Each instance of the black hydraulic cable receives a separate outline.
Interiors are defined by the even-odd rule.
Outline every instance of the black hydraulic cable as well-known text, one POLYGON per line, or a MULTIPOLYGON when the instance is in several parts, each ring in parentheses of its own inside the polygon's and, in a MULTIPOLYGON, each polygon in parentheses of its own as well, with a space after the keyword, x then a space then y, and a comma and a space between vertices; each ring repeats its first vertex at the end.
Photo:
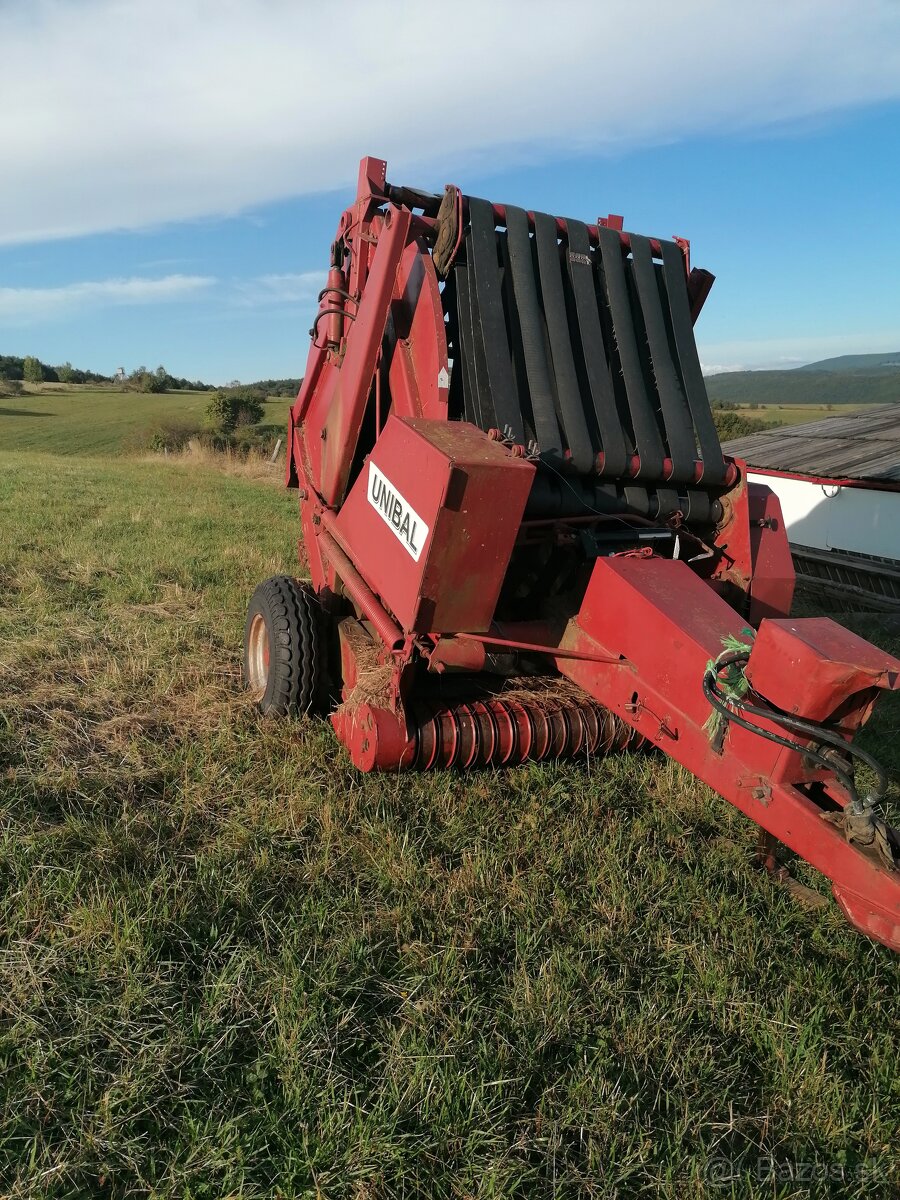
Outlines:
POLYGON ((834 773, 850 795, 851 800, 858 803, 858 797, 853 780, 846 772, 837 767, 833 760, 795 741, 762 729, 733 711, 712 688, 710 681, 713 677, 713 672, 707 672, 703 679, 703 691, 710 704, 728 721, 755 734, 764 739, 794 751, 818 763, 834 773))
POLYGON ((888 782, 885 769, 874 757, 859 747, 819 725, 779 711, 774 711, 743 702, 739 703, 742 711, 770 720, 798 733, 806 735, 828 744, 868 765, 875 773, 878 781, 874 796, 875 800, 881 800, 886 793, 888 782))
POLYGON ((320 303, 322 299, 326 294, 335 294, 352 302, 358 307, 360 302, 358 298, 348 291, 338 287, 327 286, 319 292, 317 299, 320 303))
MULTIPOLYGON (((764 708, 739 698, 729 702, 742 711, 780 725, 817 741, 823 742, 864 763, 872 769, 878 781, 871 799, 872 803, 882 800, 887 790, 888 780, 884 767, 868 752, 848 741, 839 734, 815 722, 811 722, 773 707, 764 708)), ((716 684, 718 673, 723 667, 747 662, 750 656, 748 652, 737 651, 720 655, 715 664, 704 676, 704 693, 708 685, 717 697, 716 684)), ((824 759, 825 764, 837 774, 842 774, 831 759, 824 759)), ((747 722, 748 727, 763 736, 774 736, 747 722)), ((810 752, 793 741, 790 746, 805 754, 810 752)), ((730 716, 735 715, 728 709, 730 716)))
POLYGON ((514 295, 520 321, 522 343, 538 448, 542 456, 561 464, 563 460, 560 432, 555 409, 539 301, 537 291, 527 215, 523 209, 507 205, 506 210, 508 247, 514 295))
POLYGON ((640 465, 639 477, 643 479, 661 479, 665 453, 656 419, 646 388, 635 332, 633 314, 622 254, 622 247, 618 231, 601 226, 598 231, 600 251, 616 347, 624 381, 640 465))
POLYGON ((582 222, 567 219, 569 272, 579 326, 587 380, 596 417, 604 459, 603 475, 619 478, 625 473, 628 456, 622 424, 617 409, 608 359, 599 313, 595 276, 587 227, 582 222))
POLYGON ((691 317, 683 252, 675 242, 661 241, 664 280, 673 332, 677 349, 685 393, 690 409, 703 463, 702 481, 707 484, 721 484, 725 477, 725 464, 720 442, 713 420, 709 401, 698 356, 691 317))
POLYGON ((355 321, 356 317, 352 314, 348 313, 343 309, 335 307, 330 307, 321 310, 317 313, 312 326, 308 332, 310 336, 314 341, 317 336, 317 328, 320 320, 324 317, 332 315, 338 315, 351 321, 355 321))
MULTIPOLYGON (((865 751, 849 742, 838 733, 817 722, 813 722, 784 711, 771 704, 768 708, 752 705, 742 698, 735 702, 745 711, 794 728, 799 732, 807 733, 838 748, 867 763, 878 775, 884 791, 887 787, 887 778, 880 763, 865 751)), ((722 654, 716 661, 717 669, 730 665, 749 662, 750 651, 740 650, 722 654)))
POLYGON ((633 273, 646 331, 650 356, 671 458, 673 463, 673 479, 684 483, 693 479, 696 450, 692 417, 675 365, 665 323, 650 243, 647 238, 632 234, 631 239, 633 273))
POLYGON ((590 473, 594 464, 594 456, 584 410, 572 349, 572 337, 567 314, 556 222, 554 217, 544 213, 534 213, 535 236, 541 289, 549 341, 551 365, 555 379, 561 419, 574 466, 580 474, 590 473))
POLYGON ((497 426, 519 444, 525 444, 525 434, 521 411, 517 397, 503 308, 493 207, 489 202, 475 197, 469 197, 470 232, 466 240, 468 255, 472 264, 479 321, 475 331, 482 344, 488 384, 497 426))

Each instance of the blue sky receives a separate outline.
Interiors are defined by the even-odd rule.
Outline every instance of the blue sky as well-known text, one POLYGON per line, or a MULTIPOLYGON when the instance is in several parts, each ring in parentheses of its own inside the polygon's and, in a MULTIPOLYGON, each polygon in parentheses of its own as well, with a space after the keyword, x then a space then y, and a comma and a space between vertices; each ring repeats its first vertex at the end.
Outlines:
MULTIPOLYGON (((690 237, 694 261, 718 278, 696 332, 707 369, 792 365, 833 354, 900 349, 898 201, 900 128, 900 12, 896 5, 867 0, 852 7, 824 0, 756 6, 753 25, 702 0, 679 7, 678 22, 655 0, 609 6, 607 24, 634 31, 637 9, 684 43, 653 37, 601 65, 600 42, 546 58, 539 35, 541 6, 497 0, 495 41, 518 12, 517 43, 487 62, 461 47, 435 87, 433 63, 410 67, 409 104, 402 97, 403 63, 384 64, 385 42, 362 42, 354 95, 330 107, 321 58, 335 29, 316 7, 274 1, 118 0, 9 0, 0 14, 0 36, 13 62, 41 37, 52 83, 37 94, 12 72, 0 82, 0 133, 22 164, 0 184, 0 353, 29 353, 106 372, 142 364, 213 382, 303 373, 310 323, 338 216, 352 197, 357 161, 365 153, 388 157, 390 180, 439 190, 449 180, 490 199, 588 219, 614 210, 637 232, 690 237), (130 61, 136 41, 156 65, 152 74, 130 61), (210 61, 188 53, 203 41, 210 61), (693 54, 674 70, 669 56, 693 54), (173 22, 184 25, 173 49, 173 22), (216 17, 214 42, 203 32, 216 17)), ((555 4, 556 18, 596 23, 598 4, 555 4)), ((406 55, 421 54, 430 34, 417 29, 414 40, 397 39, 406 55)), ((421 8, 389 3, 401 32, 421 8)), ((476 21, 480 6, 460 0, 459 21, 476 21)))

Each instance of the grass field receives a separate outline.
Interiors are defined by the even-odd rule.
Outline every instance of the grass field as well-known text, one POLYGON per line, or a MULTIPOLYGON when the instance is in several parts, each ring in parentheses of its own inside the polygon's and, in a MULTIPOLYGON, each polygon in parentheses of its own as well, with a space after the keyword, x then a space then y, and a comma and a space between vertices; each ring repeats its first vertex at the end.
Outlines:
MULTIPOLYGON (((100 1197, 507 1198, 894 1197, 900 1185, 896 1138, 900 1124, 899 959, 850 931, 833 905, 807 910, 752 866, 753 827, 672 763, 648 756, 461 776, 361 777, 350 768, 325 723, 259 720, 238 688, 244 606, 255 582, 295 561, 296 500, 269 481, 183 463, 0 452, 0 869, 2 876, 0 1195, 11 1197, 100 1197)), ((871 725, 866 742, 900 768, 899 712, 889 705, 871 725)), ((801 879, 827 894, 823 881, 798 867, 801 879)))
MULTIPOLYGON (((176 418, 201 423, 209 393, 183 392, 144 394, 109 389, 73 388, 45 388, 19 396, 0 396, 0 450, 48 451, 58 455, 113 455, 129 449, 141 434, 161 421, 176 418)), ((281 398, 265 402, 264 424, 286 429, 290 399, 281 398)))
MULTIPOLYGON (((209 394, 192 392, 149 395, 105 389, 49 387, 45 384, 42 389, 14 397, 0 396, 0 449, 33 451, 72 455, 113 455, 132 449, 139 436, 161 421, 176 419, 201 422, 209 394)), ((741 413, 752 419, 771 423, 796 424, 863 410, 872 406, 843 404, 829 408, 815 405, 762 405, 753 409, 740 405, 741 413)), ((263 424, 279 432, 286 426, 290 399, 280 398, 266 401, 263 424)))
POLYGON ((856 412, 871 411, 874 405, 844 404, 827 406, 808 404, 785 405, 771 404, 760 404, 754 408, 742 404, 737 406, 742 415, 752 419, 768 423, 776 423, 786 425, 804 424, 832 417, 843 417, 856 412))

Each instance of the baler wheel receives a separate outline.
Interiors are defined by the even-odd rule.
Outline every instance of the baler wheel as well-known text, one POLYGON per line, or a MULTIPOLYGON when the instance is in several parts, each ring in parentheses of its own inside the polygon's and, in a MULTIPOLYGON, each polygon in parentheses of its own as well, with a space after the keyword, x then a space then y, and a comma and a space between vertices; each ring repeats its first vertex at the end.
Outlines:
POLYGON ((266 715, 286 716, 302 712, 322 712, 326 706, 328 689, 327 616, 312 588, 307 584, 285 576, 275 576, 257 586, 249 605, 244 640, 243 678, 259 710, 266 715))

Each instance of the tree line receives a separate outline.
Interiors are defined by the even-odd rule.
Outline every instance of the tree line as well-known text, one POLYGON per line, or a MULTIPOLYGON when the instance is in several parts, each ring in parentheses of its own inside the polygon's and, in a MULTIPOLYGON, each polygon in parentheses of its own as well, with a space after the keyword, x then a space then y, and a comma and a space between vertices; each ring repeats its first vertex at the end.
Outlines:
MULTIPOLYGON (((54 365, 48 364, 33 356, 0 355, 0 383, 15 383, 112 384, 119 383, 129 390, 146 393, 155 393, 178 390, 212 391, 214 386, 199 380, 191 380, 171 375, 162 364, 153 371, 141 365, 122 378, 73 367, 70 362, 54 365)), ((303 378, 261 379, 245 385, 234 382, 227 390, 239 388, 270 396, 296 396, 303 378)))
POLYGON ((110 378, 99 373, 75 368, 68 362, 59 366, 52 366, 43 363, 34 356, 20 357, 0 354, 0 380, 37 383, 42 382, 98 383, 113 382, 110 378))
MULTIPOLYGON (((9 382, 81 384, 89 383, 110 384, 117 382, 113 377, 96 372, 76 368, 69 362, 52 366, 33 356, 0 355, 0 380, 9 382)), ((162 365, 151 371, 141 365, 120 380, 127 389, 146 393, 163 392, 173 390, 210 390, 210 385, 200 381, 193 381, 171 375, 162 365)))

